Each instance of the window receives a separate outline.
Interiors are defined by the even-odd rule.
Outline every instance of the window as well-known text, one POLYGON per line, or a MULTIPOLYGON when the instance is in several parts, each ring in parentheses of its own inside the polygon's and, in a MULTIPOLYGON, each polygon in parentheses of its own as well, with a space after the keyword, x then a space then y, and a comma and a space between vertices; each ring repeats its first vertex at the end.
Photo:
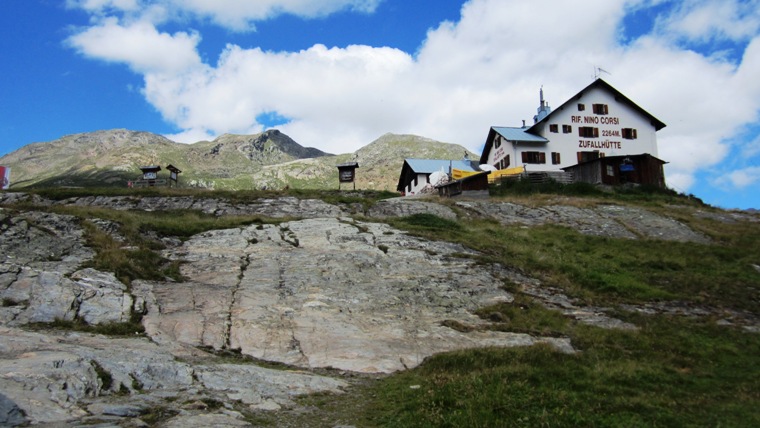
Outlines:
POLYGON ((495 167, 500 170, 508 168, 510 165, 510 155, 507 155, 496 164, 495 167))
POLYGON ((561 162, 560 153, 556 152, 552 152, 551 154, 552 162, 553 165, 561 164, 561 162))
POLYGON ((548 126, 550 127, 549 128, 550 132, 554 133, 558 133, 558 125, 556 124, 552 124, 548 126))
POLYGON ((501 144, 501 137, 497 136, 494 141, 494 146, 495 148, 499 148, 501 144))
POLYGON ((605 104, 593 104, 592 106, 594 115, 595 114, 602 115, 607 115, 608 113, 608 106, 605 104))
POLYGON ((614 177, 615 175, 614 171, 614 167, 611 165, 607 165, 606 169, 607 175, 608 176, 614 177))
POLYGON ((563 133, 567 134, 572 132, 572 126, 570 125, 562 125, 562 127, 563 133))
POLYGON ((637 131, 636 129, 628 128, 623 128, 622 131, 622 138, 627 139, 637 139, 637 131))
POLYGON ((579 135, 580 137, 589 138, 598 138, 599 136, 599 129, 595 127, 579 127, 579 135))
POLYGON ((546 164, 546 154, 542 152, 522 152, 522 162, 525 164, 546 164))
POLYGON ((579 103, 578 106, 578 111, 585 111, 585 104, 579 103))

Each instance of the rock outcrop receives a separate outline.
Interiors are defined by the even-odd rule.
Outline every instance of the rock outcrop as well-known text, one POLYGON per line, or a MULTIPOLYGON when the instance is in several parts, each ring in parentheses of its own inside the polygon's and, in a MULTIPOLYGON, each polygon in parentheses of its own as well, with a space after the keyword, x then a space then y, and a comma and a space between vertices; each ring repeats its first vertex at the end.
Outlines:
MULTIPOLYGON (((140 418, 161 408, 165 426, 249 426, 245 414, 297 407, 295 396, 319 392, 341 394, 352 384, 334 372, 383 374, 415 367, 427 357, 440 352, 484 346, 523 346, 545 342, 564 352, 575 352, 567 338, 546 338, 479 328, 489 323, 473 313, 481 307, 514 300, 503 284, 518 284, 526 295, 581 322, 608 328, 636 328, 607 315, 608 309, 584 307, 560 292, 505 266, 476 264, 477 254, 462 245, 419 239, 372 219, 427 213, 450 219, 474 217, 495 219, 505 224, 562 224, 586 233, 632 239, 668 239, 706 244, 710 241, 681 223, 648 211, 610 205, 586 209, 558 205, 537 209, 509 203, 465 202, 441 205, 431 200, 397 199, 380 202, 369 208, 290 198, 263 199, 247 203, 184 197, 162 198, 90 197, 54 201, 27 194, 1 193, 0 205, 16 206, 0 212, 0 426, 31 424, 142 426, 140 418), (77 217, 36 210, 32 207, 105 207, 116 210, 196 210, 218 216, 243 214, 282 219, 279 224, 254 225, 202 233, 185 240, 167 239, 163 257, 181 263, 182 280, 120 282, 114 273, 91 268, 95 251, 87 245, 85 224, 77 217), (94 325, 126 323, 141 314, 143 329, 126 338, 51 329, 45 322, 74 321, 94 325), (285 364, 287 369, 276 370, 253 364, 260 360, 285 364)), ((121 241, 118 223, 91 218, 89 224, 121 241)), ((630 307, 626 309, 646 313, 658 307, 630 307)), ((673 305, 659 310, 686 310, 673 305)))
POLYGON ((708 243, 709 239, 704 235, 673 219, 639 208, 615 205, 606 205, 590 208, 581 208, 569 205, 551 205, 536 208, 507 202, 496 203, 469 201, 455 204, 471 216, 491 218, 505 225, 522 225, 533 226, 545 224, 556 224, 566 226, 587 235, 634 239, 645 238, 684 242, 708 243))
POLYGON ((184 283, 143 283, 135 293, 149 303, 144 321, 149 335, 160 343, 169 340, 191 345, 233 349, 256 358, 307 368, 332 368, 369 373, 387 373, 417 366, 423 359, 435 353, 472 347, 528 345, 540 341, 547 341, 566 351, 573 351, 566 340, 533 338, 527 335, 495 332, 460 332, 444 326, 446 320, 474 326, 482 322, 472 312, 481 307, 513 299, 503 288, 497 267, 476 268, 472 259, 458 257, 471 252, 458 245, 420 240, 382 224, 357 222, 345 219, 314 219, 204 233, 165 253, 168 258, 184 261, 182 274, 191 281, 184 283))

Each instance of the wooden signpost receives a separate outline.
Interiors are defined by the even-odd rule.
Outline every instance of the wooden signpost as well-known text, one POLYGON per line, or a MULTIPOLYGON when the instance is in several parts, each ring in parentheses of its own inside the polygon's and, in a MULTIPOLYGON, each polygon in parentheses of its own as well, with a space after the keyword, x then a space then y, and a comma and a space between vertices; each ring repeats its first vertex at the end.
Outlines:
POLYGON ((350 162, 337 165, 339 172, 339 191, 341 188, 341 183, 353 183, 354 190, 356 189, 355 180, 355 171, 359 166, 357 162, 350 162))

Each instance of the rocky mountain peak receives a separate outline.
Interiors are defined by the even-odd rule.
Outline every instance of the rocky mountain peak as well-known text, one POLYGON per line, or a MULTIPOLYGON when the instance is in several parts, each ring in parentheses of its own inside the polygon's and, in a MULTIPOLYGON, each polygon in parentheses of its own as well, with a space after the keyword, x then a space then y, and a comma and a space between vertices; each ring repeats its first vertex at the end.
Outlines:
POLYGON ((287 161, 296 159, 313 158, 330 155, 315 148, 311 148, 303 147, 288 136, 276 129, 271 129, 264 132, 250 135, 228 134, 224 134, 213 141, 215 144, 212 150, 215 154, 227 150, 231 151, 234 150, 239 152, 246 156, 250 161, 262 161, 265 159, 275 157, 283 161, 287 161))

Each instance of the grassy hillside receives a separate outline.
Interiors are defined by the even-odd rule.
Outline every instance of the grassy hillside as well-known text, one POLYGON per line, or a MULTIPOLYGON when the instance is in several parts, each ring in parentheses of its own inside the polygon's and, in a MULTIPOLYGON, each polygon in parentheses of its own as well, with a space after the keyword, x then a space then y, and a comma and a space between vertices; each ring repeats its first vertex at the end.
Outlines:
MULTIPOLYGON (((560 186, 539 192, 522 189, 501 189, 495 198, 535 205, 562 203, 583 206, 612 203, 642 207, 676 219, 711 237, 711 245, 654 240, 633 240, 588 236, 559 226, 504 226, 489 220, 452 221, 426 215, 387 220, 394 226, 427 238, 461 243, 480 252, 479 260, 517 269, 587 305, 606 309, 614 316, 637 326, 638 330, 609 330, 581 324, 540 306, 516 284, 505 282, 503 287, 515 295, 515 303, 482 308, 478 313, 491 329, 570 338, 579 353, 567 355, 546 346, 510 349, 481 349, 438 355, 412 370, 386 377, 349 377, 356 386, 341 396, 314 396, 301 399, 314 410, 310 413, 260 413, 249 416, 251 422, 266 426, 334 426, 336 422, 363 427, 461 427, 542 426, 563 427, 594 426, 741 427, 760 426, 760 332, 746 330, 738 323, 715 314, 732 313, 756 319, 760 313, 760 221, 750 219, 723 221, 725 214, 688 197, 647 190, 601 193, 591 189, 560 186), (669 302, 682 308, 713 307, 716 312, 687 316, 625 309, 669 302)), ((216 219, 195 214, 172 218, 149 213, 75 211, 81 216, 105 216, 130 225, 129 230, 170 234, 243 224, 251 219, 216 219)), ((237 193, 240 198, 282 195, 322 197, 331 202, 340 202, 337 192, 312 192, 237 193)), ((368 205, 383 194, 366 193, 368 205)), ((99 268, 108 269, 111 262, 105 259, 99 268)), ((144 257, 144 264, 156 258, 144 257)))

